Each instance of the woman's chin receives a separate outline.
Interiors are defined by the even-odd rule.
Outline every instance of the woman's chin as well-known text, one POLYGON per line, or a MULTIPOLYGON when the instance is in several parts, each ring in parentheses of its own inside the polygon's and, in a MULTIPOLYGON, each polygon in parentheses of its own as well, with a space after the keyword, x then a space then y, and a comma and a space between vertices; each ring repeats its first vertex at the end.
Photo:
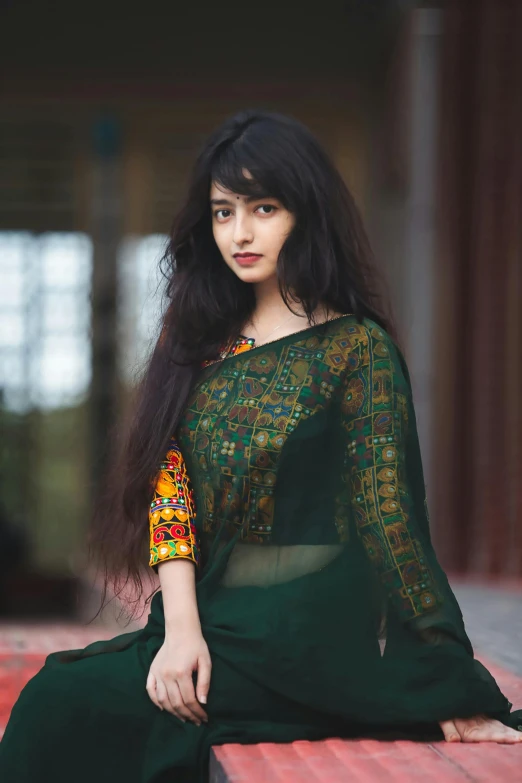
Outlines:
POLYGON ((236 274, 243 282, 252 283, 262 283, 276 276, 275 270, 269 270, 253 266, 251 267, 238 267, 234 270, 236 274))

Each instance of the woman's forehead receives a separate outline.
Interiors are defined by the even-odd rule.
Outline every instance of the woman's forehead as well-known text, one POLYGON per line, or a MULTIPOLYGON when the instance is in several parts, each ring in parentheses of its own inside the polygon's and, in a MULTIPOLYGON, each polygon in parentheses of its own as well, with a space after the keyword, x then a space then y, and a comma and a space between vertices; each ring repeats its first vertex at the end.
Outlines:
POLYGON ((236 196, 240 197, 242 195, 233 191, 214 181, 212 181, 210 191, 210 197, 218 197, 222 195, 227 196, 236 196))
POLYGON ((234 191, 220 184, 213 181, 210 190, 210 199, 213 201, 219 199, 240 200, 249 203, 263 198, 267 198, 268 194, 260 192, 256 194, 247 194, 234 191))

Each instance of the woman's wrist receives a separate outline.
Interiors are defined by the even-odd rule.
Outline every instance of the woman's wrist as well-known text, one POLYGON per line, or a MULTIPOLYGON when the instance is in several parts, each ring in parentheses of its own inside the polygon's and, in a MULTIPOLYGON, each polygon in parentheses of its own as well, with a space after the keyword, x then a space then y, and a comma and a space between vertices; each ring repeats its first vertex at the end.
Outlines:
POLYGON ((193 605, 190 601, 184 604, 164 612, 166 634, 176 634, 194 631, 201 632, 201 625, 197 605, 193 605))
POLYGON ((177 633, 185 633, 194 631, 201 632, 201 627, 197 603, 195 583, 195 565, 192 561, 184 559, 166 561, 159 565, 158 571, 162 592, 166 634, 177 633))

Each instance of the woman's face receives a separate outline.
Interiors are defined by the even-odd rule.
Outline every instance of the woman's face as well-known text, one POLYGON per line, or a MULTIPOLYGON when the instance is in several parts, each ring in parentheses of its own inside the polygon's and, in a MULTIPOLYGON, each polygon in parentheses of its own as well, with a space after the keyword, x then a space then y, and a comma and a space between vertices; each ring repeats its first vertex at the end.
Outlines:
POLYGON ((264 282, 275 275, 277 262, 281 248, 295 223, 295 217, 275 198, 261 198, 245 196, 225 189, 213 182, 210 193, 213 233, 217 245, 225 262, 242 281, 250 283, 264 282))

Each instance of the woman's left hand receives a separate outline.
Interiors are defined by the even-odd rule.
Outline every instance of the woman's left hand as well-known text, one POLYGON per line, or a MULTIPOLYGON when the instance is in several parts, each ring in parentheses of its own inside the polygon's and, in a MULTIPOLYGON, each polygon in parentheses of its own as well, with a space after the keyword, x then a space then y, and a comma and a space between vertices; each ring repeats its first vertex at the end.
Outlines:
POLYGON ((505 725, 499 721, 488 717, 484 715, 478 715, 471 718, 456 718, 452 720, 442 721, 439 722, 444 734, 445 740, 449 742, 492 742, 514 744, 522 741, 522 732, 516 730, 505 725))

